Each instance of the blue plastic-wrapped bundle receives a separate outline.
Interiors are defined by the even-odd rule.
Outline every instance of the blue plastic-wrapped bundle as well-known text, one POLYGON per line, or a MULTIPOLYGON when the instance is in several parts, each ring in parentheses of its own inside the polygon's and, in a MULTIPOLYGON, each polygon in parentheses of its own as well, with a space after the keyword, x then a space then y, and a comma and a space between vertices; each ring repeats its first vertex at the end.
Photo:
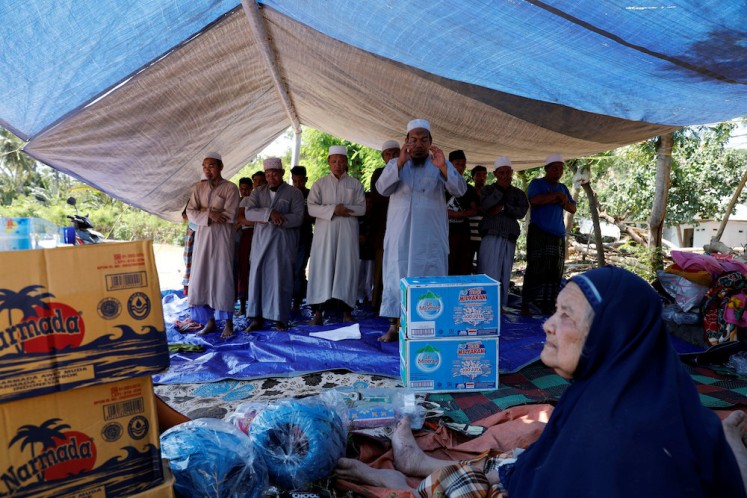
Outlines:
POLYGON ((288 490, 303 489, 313 482, 331 476, 340 457, 344 456, 347 436, 346 429, 336 409, 318 398, 308 398, 301 400, 280 400, 269 405, 255 416, 249 428, 249 434, 254 450, 263 457, 267 465, 271 485, 288 490))
POLYGON ((256 455, 247 436, 231 424, 215 419, 206 418, 186 422, 170 429, 160 436, 162 456, 169 460, 169 466, 175 477, 175 491, 183 498, 260 498, 268 487, 268 476, 266 466, 262 458, 256 455))

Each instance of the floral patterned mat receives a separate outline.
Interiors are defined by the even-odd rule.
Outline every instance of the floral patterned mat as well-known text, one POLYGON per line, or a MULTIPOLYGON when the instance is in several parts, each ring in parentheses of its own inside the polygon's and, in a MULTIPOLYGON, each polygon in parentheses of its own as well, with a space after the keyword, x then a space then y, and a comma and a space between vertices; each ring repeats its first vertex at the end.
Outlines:
POLYGON ((231 413, 242 403, 268 401, 283 398, 296 398, 319 394, 325 390, 341 386, 353 387, 359 389, 378 387, 402 387, 401 381, 387 377, 352 373, 341 370, 308 373, 301 376, 282 378, 270 378, 248 381, 228 380, 202 384, 175 384, 154 386, 155 392, 162 400, 181 413, 191 418, 222 418, 231 413))

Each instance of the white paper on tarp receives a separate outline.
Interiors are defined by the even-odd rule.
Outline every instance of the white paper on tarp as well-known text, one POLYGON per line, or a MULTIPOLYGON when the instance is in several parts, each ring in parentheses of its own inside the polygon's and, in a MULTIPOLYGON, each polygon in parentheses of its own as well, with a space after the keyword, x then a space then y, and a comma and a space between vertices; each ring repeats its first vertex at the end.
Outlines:
POLYGON ((359 324, 356 323, 351 325, 331 330, 316 332, 311 332, 309 336, 335 341, 350 339, 361 339, 361 334, 359 324))

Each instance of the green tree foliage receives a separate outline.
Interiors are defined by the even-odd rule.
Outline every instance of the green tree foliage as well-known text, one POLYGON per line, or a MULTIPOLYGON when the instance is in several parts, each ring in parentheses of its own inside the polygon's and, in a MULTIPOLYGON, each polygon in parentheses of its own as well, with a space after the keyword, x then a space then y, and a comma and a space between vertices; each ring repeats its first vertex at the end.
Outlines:
POLYGON ((33 194, 38 195, 40 201, 44 202, 48 200, 44 194, 49 186, 49 168, 38 168, 35 160, 22 152, 23 141, 4 128, 0 128, 0 205, 8 205, 18 196, 33 194))
POLYGON ((304 128, 302 134, 301 156, 300 163, 307 168, 307 174, 309 178, 309 185, 314 181, 329 173, 329 167, 327 161, 328 148, 333 145, 345 145, 348 149, 349 166, 348 174, 360 180, 364 186, 365 190, 369 190, 371 175, 376 168, 383 166, 380 151, 338 138, 323 132, 310 128, 304 128))
MULTIPOLYGON (((668 201, 666 223, 670 225, 692 222, 697 219, 719 218, 723 216, 729 200, 747 167, 745 152, 725 148, 735 123, 722 123, 714 126, 703 126, 683 128, 675 133, 675 143, 672 153, 672 175, 668 201)), ((579 165, 590 165, 592 184, 598 196, 602 211, 618 219, 633 222, 646 223, 652 206, 656 168, 655 143, 654 138, 641 143, 625 147, 609 152, 580 159, 579 165)), ((582 197, 578 206, 582 217, 588 212, 588 202, 582 197)))

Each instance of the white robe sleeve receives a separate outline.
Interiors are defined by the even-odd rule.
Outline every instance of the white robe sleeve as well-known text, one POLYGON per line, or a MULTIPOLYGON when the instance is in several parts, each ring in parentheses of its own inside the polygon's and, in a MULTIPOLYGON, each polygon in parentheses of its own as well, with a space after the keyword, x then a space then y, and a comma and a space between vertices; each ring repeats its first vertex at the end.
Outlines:
POLYGON ((446 180, 444 180, 442 175, 438 175, 444 183, 446 190, 455 197, 459 197, 463 196, 467 189, 467 184, 464 178, 453 166, 449 161, 446 161, 448 174, 446 180))
POLYGON ((209 222, 209 218, 207 209, 201 209, 202 207, 199 194, 199 183, 193 187, 186 209, 187 216, 189 221, 199 226, 208 226, 209 222))
POLYGON ((307 200, 307 204, 309 215, 315 218, 320 218, 326 220, 331 220, 333 216, 336 205, 332 204, 323 204, 322 194, 322 190, 327 186, 326 177, 324 177, 312 185, 307 200))
POLYGON ((260 201, 259 197, 260 193, 259 189, 253 189, 246 203, 245 214, 245 218, 249 221, 265 223, 270 219, 271 208, 264 208, 260 207, 260 201))
POLYGON ((238 217, 238 213, 240 198, 240 194, 238 188, 230 182, 226 182, 230 184, 226 195, 223 214, 227 219, 227 223, 234 224, 238 217))
POLYGON ((366 206, 365 193, 362 184, 358 181, 354 181, 355 187, 353 202, 352 204, 347 204, 344 206, 352 211, 352 215, 357 217, 365 215, 366 210, 366 206))
POLYGON ((389 196, 397 190, 400 181, 399 174, 399 169, 397 166, 397 162, 398 158, 393 158, 388 162, 376 183, 376 190, 383 196, 389 196))
POLYGON ((303 196, 300 190, 290 186, 287 190, 290 202, 290 212, 282 214, 286 220, 282 227, 286 228, 296 228, 302 225, 305 215, 305 204, 303 196))

